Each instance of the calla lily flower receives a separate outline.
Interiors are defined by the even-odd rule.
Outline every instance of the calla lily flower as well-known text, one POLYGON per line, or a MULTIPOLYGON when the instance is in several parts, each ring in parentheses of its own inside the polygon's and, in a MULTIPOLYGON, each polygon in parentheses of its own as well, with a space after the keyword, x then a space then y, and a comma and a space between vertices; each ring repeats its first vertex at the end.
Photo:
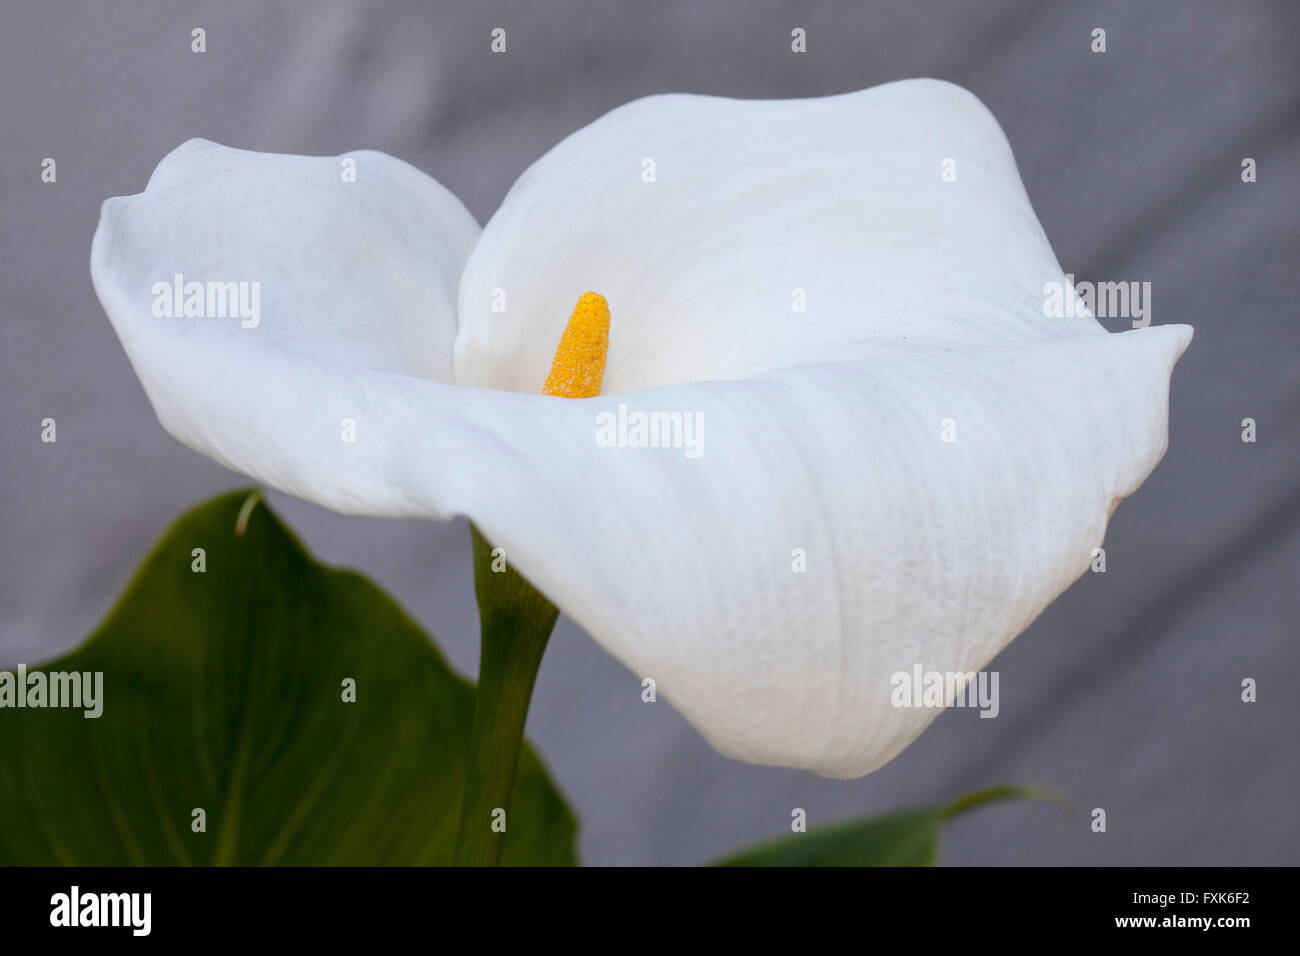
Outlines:
POLYGON ((744 101, 693 95, 656 95, 619 108, 561 142, 522 174, 484 229, 446 188, 406 163, 371 150, 330 157, 259 154, 192 139, 162 160, 143 193, 105 202, 90 258, 94 285, 163 426, 180 441, 259 482, 342 513, 440 519, 467 515, 532 583, 730 757, 850 779, 882 766, 916 738, 939 710, 893 706, 890 675, 915 669, 978 672, 1089 566, 1116 503, 1137 489, 1166 451, 1169 374, 1193 334, 1186 325, 1107 333, 1077 299, 1064 318, 1045 315, 1044 288, 1067 281, 1032 210, 1001 127, 973 94, 943 81, 911 80, 817 100, 744 101), (608 353, 599 395, 582 399, 540 394, 575 302, 592 290, 609 303, 608 353))

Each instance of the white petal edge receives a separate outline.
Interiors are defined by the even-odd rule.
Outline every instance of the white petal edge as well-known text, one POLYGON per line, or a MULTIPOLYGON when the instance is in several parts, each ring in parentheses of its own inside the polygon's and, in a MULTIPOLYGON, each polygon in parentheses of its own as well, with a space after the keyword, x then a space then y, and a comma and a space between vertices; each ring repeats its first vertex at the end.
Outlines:
POLYGON ((460 292, 456 366, 457 383, 538 392, 566 319, 579 295, 591 288, 607 297, 613 317, 605 393, 690 381, 747 378, 772 368, 869 358, 896 345, 948 347, 1105 331, 1087 315, 1045 321, 1043 286, 1065 279, 1030 205, 1005 136, 989 111, 967 90, 938 80, 909 80, 819 99, 752 101, 682 94, 651 96, 616 109, 557 145, 522 175, 488 224, 468 263, 460 292))
MULTIPOLYGON (((328 158, 274 154, 230 148, 197 138, 180 145, 160 162, 143 193, 106 200, 92 245, 91 272, 96 290, 165 428, 178 439, 234 469, 251 473, 246 457, 256 454, 263 481, 332 508, 382 514, 402 511, 401 494, 354 458, 298 459, 295 430, 309 422, 274 418, 239 395, 229 395, 227 409, 187 418, 190 361, 207 363, 230 382, 240 380, 240 368, 260 356, 272 368, 300 363, 326 383, 340 370, 389 372, 451 382, 456 292, 463 266, 481 228, 459 200, 432 178, 394 157, 366 149, 328 158), (203 285, 203 317, 155 316, 155 284, 177 285, 176 276, 203 285), (239 314, 217 294, 208 302, 208 283, 244 293, 247 310, 239 314), (181 364, 162 368, 162 355, 181 364)), ((336 419, 328 430, 337 444, 345 426, 336 419)), ((305 418, 318 422, 308 407, 305 418)))

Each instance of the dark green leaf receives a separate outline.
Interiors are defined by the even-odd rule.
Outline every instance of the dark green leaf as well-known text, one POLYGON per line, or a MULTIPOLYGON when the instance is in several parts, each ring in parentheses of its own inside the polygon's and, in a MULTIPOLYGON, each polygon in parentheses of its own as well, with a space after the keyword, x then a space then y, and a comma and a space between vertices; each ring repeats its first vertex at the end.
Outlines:
MULTIPOLYGON (((103 716, 86 720, 81 709, 0 709, 0 864, 440 864, 450 862, 458 822, 475 694, 473 687, 450 670, 427 636, 391 599, 359 574, 324 567, 312 560, 285 526, 247 491, 210 500, 182 517, 156 546, 102 626, 74 653, 38 668, 47 672, 103 672, 103 716), (206 812, 206 833, 191 830, 196 807, 206 812), (356 702, 343 702, 343 682, 356 680, 356 702), (206 571, 192 571, 195 548, 204 548, 206 571)), ((504 864, 573 864, 576 823, 534 753, 525 746, 507 825, 504 864)))
POLYGON ((929 866, 937 863, 939 831, 945 822, 970 809, 993 801, 1018 799, 1060 802, 1059 797, 1051 792, 1029 787, 999 786, 969 794, 946 806, 907 809, 879 817, 817 828, 805 833, 779 839, 721 861, 723 866, 929 866))

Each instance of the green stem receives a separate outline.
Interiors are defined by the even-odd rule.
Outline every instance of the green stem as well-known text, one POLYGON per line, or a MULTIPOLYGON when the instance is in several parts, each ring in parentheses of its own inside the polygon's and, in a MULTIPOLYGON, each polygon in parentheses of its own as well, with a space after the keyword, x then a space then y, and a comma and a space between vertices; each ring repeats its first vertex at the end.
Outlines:
POLYGON ((498 864, 507 833, 492 829, 499 810, 505 811, 507 827, 510 798, 514 786, 528 708, 540 663, 559 611, 515 570, 493 571, 492 546, 471 523, 475 587, 480 611, 481 657, 469 759, 457 841, 453 861, 459 866, 493 866, 498 864))

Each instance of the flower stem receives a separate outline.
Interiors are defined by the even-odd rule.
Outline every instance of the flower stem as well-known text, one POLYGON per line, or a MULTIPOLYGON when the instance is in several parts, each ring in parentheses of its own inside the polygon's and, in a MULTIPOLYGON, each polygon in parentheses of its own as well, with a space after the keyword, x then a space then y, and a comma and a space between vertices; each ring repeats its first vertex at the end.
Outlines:
POLYGON ((545 648, 558 616, 558 609, 519 574, 504 566, 504 556, 493 557, 491 545, 471 523, 475 587, 480 613, 481 637, 481 660, 465 789, 453 862, 462 866, 494 866, 499 862, 506 836, 501 823, 508 824, 508 813, 531 695, 545 648))

